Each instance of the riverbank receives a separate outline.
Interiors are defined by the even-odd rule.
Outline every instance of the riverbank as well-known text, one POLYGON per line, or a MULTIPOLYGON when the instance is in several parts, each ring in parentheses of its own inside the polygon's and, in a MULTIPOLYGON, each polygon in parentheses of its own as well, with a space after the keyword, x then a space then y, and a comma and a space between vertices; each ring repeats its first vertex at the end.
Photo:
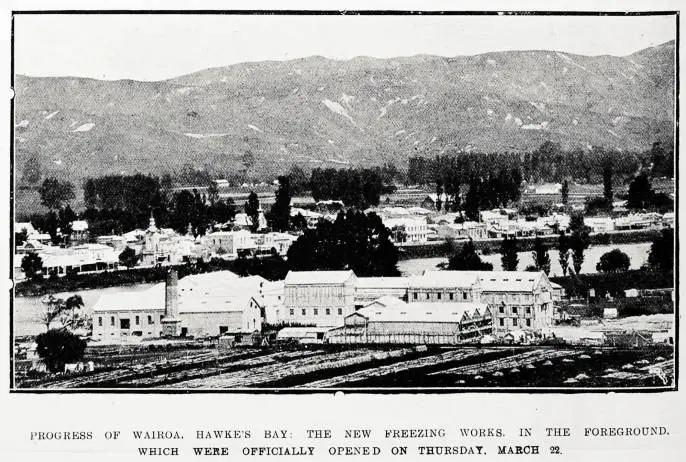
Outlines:
POLYGON ((284 279, 287 272, 287 267, 284 258, 278 257, 273 257, 227 260, 216 258, 208 262, 160 267, 133 268, 123 271, 114 271, 91 274, 72 274, 61 277, 52 277, 35 280, 25 280, 15 284, 15 296, 40 296, 49 294, 134 285, 159 282, 164 281, 168 271, 172 268, 176 269, 181 277, 192 274, 226 270, 234 272, 240 276, 259 275, 269 280, 277 280, 284 279))
MULTIPOLYGON (((426 244, 399 246, 399 261, 421 258, 450 257, 455 252, 454 248, 462 245, 463 241, 455 241, 451 243, 444 241, 439 241, 426 244)), ((637 230, 633 231, 621 231, 609 233, 590 234, 591 245, 610 245, 644 243, 650 243, 660 234, 660 230, 637 230)), ((477 250, 484 254, 495 253, 499 252, 502 242, 502 238, 482 239, 473 241, 477 250)), ((519 251, 532 251, 535 237, 521 237, 517 239, 519 251)), ((550 236, 540 236, 544 243, 548 248, 557 248, 558 235, 550 236)))

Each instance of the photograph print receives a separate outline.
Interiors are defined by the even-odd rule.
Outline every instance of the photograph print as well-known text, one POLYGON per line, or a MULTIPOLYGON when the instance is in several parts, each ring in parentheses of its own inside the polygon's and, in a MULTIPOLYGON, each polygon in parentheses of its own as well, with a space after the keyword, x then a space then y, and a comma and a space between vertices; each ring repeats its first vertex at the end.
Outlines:
POLYGON ((10 204, 12 392, 192 391, 311 392, 335 390, 393 392, 527 391, 532 392, 675 391, 677 188, 678 13, 541 14, 368 12, 120 13, 104 12, 17 12, 13 15, 10 204))

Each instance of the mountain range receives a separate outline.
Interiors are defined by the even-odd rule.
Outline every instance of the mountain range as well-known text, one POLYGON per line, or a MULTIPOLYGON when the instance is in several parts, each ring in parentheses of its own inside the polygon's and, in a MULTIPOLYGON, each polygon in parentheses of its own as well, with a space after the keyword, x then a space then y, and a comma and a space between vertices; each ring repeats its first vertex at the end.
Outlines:
POLYGON ((647 150, 655 140, 671 142, 674 132, 675 86, 675 41, 622 56, 585 56, 553 51, 507 51, 449 58, 425 55, 388 59, 361 57, 340 61, 314 56, 297 60, 244 63, 204 70, 164 81, 146 82, 129 80, 109 81, 86 78, 15 76, 15 159, 18 179, 28 169, 40 169, 43 176, 54 175, 77 182, 84 177, 115 173, 174 173, 186 168, 205 169, 218 176, 243 170, 257 179, 288 170, 293 163, 306 167, 377 165, 389 162, 403 168, 412 154, 429 156, 460 151, 529 151, 550 139, 566 147, 587 149, 594 145, 625 150, 647 150))

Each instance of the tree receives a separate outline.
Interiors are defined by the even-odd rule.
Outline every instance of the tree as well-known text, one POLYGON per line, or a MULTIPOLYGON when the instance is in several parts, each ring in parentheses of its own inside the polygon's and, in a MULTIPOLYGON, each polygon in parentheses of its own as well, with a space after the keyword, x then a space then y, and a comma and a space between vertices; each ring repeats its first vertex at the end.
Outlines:
POLYGON ((270 219, 272 228, 278 231, 285 231, 289 229, 290 219, 290 204, 291 200, 290 181, 288 176, 279 176, 278 179, 279 185, 276 194, 275 202, 271 208, 270 219))
POLYGON ((467 219, 473 221, 479 221, 479 214, 481 197, 481 188, 480 181, 474 177, 470 180, 469 189, 465 197, 464 209, 467 219))
POLYGON ((287 176, 288 176, 292 195, 295 196, 303 194, 309 187, 308 183, 309 181, 307 176, 305 172, 301 167, 297 165, 293 165, 289 171, 287 176))
POLYGON ((15 243, 14 241, 15 246, 20 246, 24 244, 27 241, 28 237, 28 233, 26 229, 24 228, 18 233, 14 233, 15 243))
POLYGON ((627 199, 627 208, 634 209, 646 209, 652 202, 654 192, 646 173, 640 173, 630 182, 627 199))
POLYGON ((75 294, 65 300, 61 298, 50 295, 43 297, 41 301, 44 307, 37 320, 46 326, 46 331, 50 329, 52 323, 59 322, 61 328, 68 328, 72 330, 90 327, 90 318, 84 315, 81 310, 84 306, 83 298, 79 295, 75 294))
POLYGON ((562 203, 566 205, 568 204, 569 190, 569 183, 567 179, 564 179, 562 183, 561 190, 562 199, 562 203))
POLYGON ((68 204, 64 207, 59 209, 58 216, 58 222, 61 234, 64 239, 66 244, 69 244, 70 239, 72 232, 72 223, 77 219, 77 215, 76 215, 68 204))
POLYGON ((584 260, 584 252, 590 245, 589 228, 584 223, 583 216, 579 214, 574 214, 570 220, 570 229, 572 233, 570 237, 570 246, 572 253, 572 261, 575 274, 579 274, 581 270, 584 260))
POLYGON ((506 236, 503 240, 501 246, 501 256, 502 266, 505 271, 516 271, 519 262, 518 257, 518 246, 517 242, 516 237, 509 238, 506 236))
POLYGON ((41 258, 36 252, 30 252, 22 258, 21 264, 21 268, 26 278, 34 280, 42 277, 43 262, 41 258))
POLYGON ((207 198, 210 204, 210 205, 214 205, 217 200, 219 200, 219 191, 217 183, 213 179, 209 184, 207 188, 207 198))
POLYGON ((648 261, 649 267, 656 270, 668 272, 674 270, 674 228, 669 228, 662 230, 661 234, 653 240, 650 250, 648 261))
POLYGON ((550 272, 550 266, 551 268, 550 258, 548 252, 548 247, 544 244, 542 239, 538 235, 534 241, 534 249, 532 252, 533 257, 535 266, 538 271, 544 271, 547 276, 550 272))
POLYGON ((613 171, 611 159, 605 159, 602 172, 604 192, 604 197, 605 201, 609 204, 611 209, 614 197, 613 192, 613 181, 612 179, 613 171))
POLYGON ((36 337, 37 349, 37 353, 43 360, 50 371, 55 372, 63 371, 65 364, 75 362, 82 359, 86 348, 86 342, 77 336, 65 329, 51 329, 46 332, 40 334, 36 337))
POLYGON ((360 211, 351 209, 339 213, 333 223, 323 220, 313 229, 307 229, 290 247, 287 254, 287 262, 290 270, 298 271, 323 270, 353 270, 357 276, 363 277, 380 276, 396 276, 400 274, 397 268, 398 252, 391 240, 390 232, 375 213, 364 214, 360 211))
POLYGON ((483 262, 477 253, 471 237, 470 240, 462 246, 461 250, 455 254, 449 259, 447 269, 450 270, 462 271, 477 270, 491 271, 493 267, 491 263, 483 262))
POLYGON ((622 272, 627 271, 630 266, 630 259, 627 254, 618 249, 615 249, 602 255, 596 266, 596 270, 603 273, 622 272))
POLYGON ((71 182, 66 181, 62 182, 56 178, 52 177, 44 180, 39 189, 39 193, 41 198, 41 203, 48 208, 52 210, 59 210, 64 204, 69 202, 75 198, 74 188, 71 182))
POLYGON ((566 233, 561 232, 558 238, 558 249, 559 255, 558 260, 562 269, 563 275, 566 276, 568 271, 569 266, 570 246, 569 237, 564 234, 566 233))
POLYGON ((257 195, 253 190, 249 195, 248 199, 244 206, 245 212, 250 220, 250 228, 251 232, 255 233, 259 228, 259 223, 260 207, 259 200, 257 195))
POLYGON ((303 231, 307 229, 308 228, 308 224, 306 219, 305 218, 301 213, 297 213, 296 215, 291 217, 291 226, 290 224, 291 229, 299 231, 303 231))
POLYGON ((439 213, 440 212, 442 207, 442 200, 441 200, 443 193, 443 188, 442 183, 439 179, 436 183, 436 201, 435 203, 436 209, 439 213))
POLYGON ((118 260, 119 258, 119 263, 129 269, 137 265, 138 261, 138 257, 133 249, 127 246, 119 255, 118 260))

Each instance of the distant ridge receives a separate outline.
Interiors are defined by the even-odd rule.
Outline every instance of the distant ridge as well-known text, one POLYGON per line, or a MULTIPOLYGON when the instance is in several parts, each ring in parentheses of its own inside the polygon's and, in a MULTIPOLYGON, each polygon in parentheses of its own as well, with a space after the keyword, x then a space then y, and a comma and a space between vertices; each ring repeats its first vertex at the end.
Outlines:
POLYGON ((673 137, 675 41, 624 56, 583 56, 551 51, 510 51, 449 58, 426 55, 386 59, 359 57, 341 62, 321 57, 240 64, 205 70, 160 82, 116 81, 64 77, 54 78, 16 76, 15 152, 19 179, 27 163, 37 162, 44 174, 58 174, 76 181, 85 176, 138 171, 157 174, 181 169, 184 163, 221 173, 243 169, 242 157, 249 150, 255 161, 248 173, 257 177, 287 170, 294 162, 306 167, 368 165, 390 162, 402 167, 416 153, 430 156, 462 150, 489 151, 527 151, 550 139, 572 148, 596 145, 627 150, 645 150, 656 140, 670 141, 673 137))

